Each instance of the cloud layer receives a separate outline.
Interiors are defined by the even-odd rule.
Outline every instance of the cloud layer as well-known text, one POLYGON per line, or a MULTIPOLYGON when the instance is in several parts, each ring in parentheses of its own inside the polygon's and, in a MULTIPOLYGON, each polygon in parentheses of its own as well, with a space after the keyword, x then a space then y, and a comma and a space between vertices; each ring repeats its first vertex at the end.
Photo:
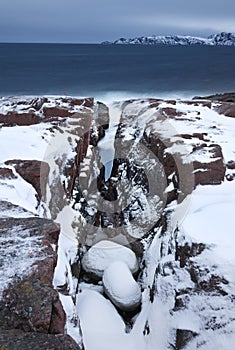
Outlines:
POLYGON ((198 0, 194 2, 183 0, 148 0, 144 1, 136 0, 121 0, 117 1, 103 0, 40 0, 36 1, 28 0, 9 0, 1 4, 0 21, 0 42, 99 42, 103 40, 113 40, 122 36, 127 37, 152 34, 159 34, 166 35, 173 34, 206 35, 222 31, 230 31, 235 32, 235 0, 213 0, 198 0))

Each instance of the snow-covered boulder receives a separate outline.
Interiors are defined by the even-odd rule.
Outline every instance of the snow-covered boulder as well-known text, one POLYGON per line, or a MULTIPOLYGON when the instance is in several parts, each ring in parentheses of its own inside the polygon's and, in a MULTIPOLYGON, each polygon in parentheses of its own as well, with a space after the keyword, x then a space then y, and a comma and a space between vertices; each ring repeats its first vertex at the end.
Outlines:
POLYGON ((119 308, 124 311, 132 311, 136 309, 140 305, 141 301, 141 290, 138 284, 133 277, 126 263, 119 261, 114 261, 109 267, 105 269, 103 277, 103 282, 104 290, 106 294, 115 305, 119 308))
POLYGON ((85 271, 98 278, 102 278, 105 269, 114 261, 119 260, 125 263, 133 274, 138 271, 138 262, 135 253, 130 249, 126 247, 111 241, 103 240, 92 246, 89 250, 84 256, 82 260, 82 266, 85 271))

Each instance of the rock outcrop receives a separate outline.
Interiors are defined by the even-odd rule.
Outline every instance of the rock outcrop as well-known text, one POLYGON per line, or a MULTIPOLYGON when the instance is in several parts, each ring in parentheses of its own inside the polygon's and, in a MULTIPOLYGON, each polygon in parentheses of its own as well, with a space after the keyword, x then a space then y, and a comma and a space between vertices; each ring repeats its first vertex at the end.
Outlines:
POLYGON ((13 97, 2 102, 4 103, 4 109, 0 111, 0 123, 4 126, 12 126, 16 125, 21 126, 28 126, 41 123, 42 122, 48 123, 49 122, 57 122, 57 124, 61 122, 73 114, 79 111, 80 107, 85 107, 89 108, 93 107, 94 102, 94 98, 84 98, 84 99, 60 97, 56 98, 27 98, 25 97, 21 99, 13 97))
POLYGON ((53 275, 57 257, 56 250, 60 230, 58 226, 49 220, 31 217, 33 218, 9 218, 1 219, 0 238, 2 242, 1 255, 1 268, 3 272, 4 280, 2 281, 1 290, 2 297, 0 301, 1 318, 0 323, 0 328, 5 329, 20 329, 26 332, 32 331, 43 333, 64 333, 65 319, 65 314, 59 299, 58 293, 54 290, 52 285, 53 275))
POLYGON ((39 124, 40 122, 40 117, 33 112, 23 113, 22 112, 19 117, 19 114, 16 112, 8 112, 6 115, 2 114, 0 114, 0 124, 2 124, 5 126, 15 126, 13 125, 26 126, 30 125, 39 124))
POLYGON ((234 103, 235 101, 235 93, 224 93, 222 94, 218 94, 203 96, 196 96, 192 99, 195 100, 207 100, 223 102, 234 103))
POLYGON ((10 165, 14 167, 17 172, 22 178, 33 186, 37 193, 37 198, 39 202, 46 193, 46 188, 48 181, 49 173, 50 169, 48 164, 46 162, 34 160, 10 160, 5 162, 6 165, 10 165))
MULTIPOLYGON (((105 341, 117 336, 132 347, 132 338, 138 333, 138 346, 144 349, 147 343, 161 349, 169 348, 186 349, 191 346, 210 349, 211 335, 215 331, 216 336, 232 334, 234 330, 234 291, 229 264, 225 265, 214 252, 219 241, 215 241, 207 222, 202 226, 199 221, 205 218, 200 213, 210 216, 216 206, 214 188, 218 188, 218 199, 226 202, 226 210, 231 211, 224 195, 234 188, 235 170, 234 153, 231 146, 235 136, 232 117, 234 108, 233 96, 226 96, 185 101, 154 99, 131 100, 120 103, 120 119, 114 142, 114 156, 110 178, 105 178, 105 164, 101 164, 99 140, 113 127, 109 114, 112 109, 102 103, 94 103, 93 99, 60 98, 10 99, 0 104, 4 132, 15 125, 16 132, 39 133, 38 145, 43 144, 44 154, 37 153, 37 157, 4 157, 0 169, 0 184, 5 192, 0 201, 0 224, 1 256, 0 263, 3 274, 0 287, 0 346, 11 348, 13 343, 24 349, 35 341, 40 348, 76 349, 80 348, 68 336, 64 335, 65 323, 68 333, 81 340, 79 332, 83 332, 84 343, 88 350, 94 340, 93 335, 101 330, 102 338, 102 349, 107 347, 105 341), (29 206, 21 205, 21 194, 16 197, 18 183, 26 185, 26 198, 35 198, 29 206), (61 225, 59 260, 54 276, 54 270, 57 260, 57 248, 60 229, 52 220, 37 217, 36 214, 50 217, 61 225), (32 113, 41 124, 27 124, 24 114, 32 113), (193 224, 187 222, 188 211, 193 224), (10 192, 13 204, 6 198, 10 192), (58 292, 53 288, 53 277, 58 292), (189 200, 193 201, 191 210, 189 206, 189 200), (199 229, 202 235, 196 239, 199 229), (162 314, 165 322, 162 327, 162 314)), ((224 237, 231 228, 221 226, 224 237)))
POLYGON ((198 160, 194 160, 193 162, 195 181, 195 186, 199 185, 216 185, 220 184, 224 181, 226 169, 223 156, 222 151, 220 146, 215 144, 210 144, 208 147, 207 144, 202 144, 199 146, 195 146, 193 150, 193 156, 198 152, 204 155, 202 157, 208 157, 208 160, 205 162, 201 162, 198 156, 198 160))
POLYGON ((17 329, 5 330, 0 329, 0 345, 1 349, 8 350, 29 350, 33 349, 38 350, 47 350, 51 349, 62 350, 81 350, 77 343, 68 335, 60 335, 46 334, 31 332, 23 332, 17 329))

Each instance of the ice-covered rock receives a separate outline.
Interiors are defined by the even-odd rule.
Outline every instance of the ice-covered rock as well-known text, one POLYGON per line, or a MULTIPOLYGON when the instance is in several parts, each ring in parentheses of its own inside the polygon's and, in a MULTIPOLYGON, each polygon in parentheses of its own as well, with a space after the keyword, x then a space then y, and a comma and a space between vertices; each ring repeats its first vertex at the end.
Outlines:
POLYGON ((126 263, 119 261, 114 261, 110 266, 105 269, 103 277, 103 283, 104 289, 106 294, 115 305, 119 308, 124 311, 132 311, 136 309, 140 305, 141 301, 141 290, 138 284, 133 277, 126 263))
POLYGON ((125 263, 133 274, 138 271, 138 262, 134 252, 130 249, 126 247, 111 241, 103 240, 92 246, 89 250, 84 256, 82 260, 82 265, 85 271, 99 278, 102 278, 104 270, 114 261, 119 260, 125 263))

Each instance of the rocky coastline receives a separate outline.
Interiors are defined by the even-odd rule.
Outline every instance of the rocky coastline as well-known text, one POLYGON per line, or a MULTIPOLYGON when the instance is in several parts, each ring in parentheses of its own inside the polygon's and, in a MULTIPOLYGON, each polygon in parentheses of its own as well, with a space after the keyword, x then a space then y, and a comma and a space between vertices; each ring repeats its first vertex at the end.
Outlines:
MULTIPOLYGON (((202 198, 215 188, 229 187, 233 193, 235 180, 235 158, 233 133, 235 120, 235 93, 227 93, 202 97, 198 96, 189 101, 152 98, 136 99, 113 103, 120 114, 113 141, 114 154, 110 179, 105 179, 105 164, 101 163, 99 141, 105 138, 109 132, 112 118, 110 105, 96 101, 92 98, 58 97, 13 97, 0 99, 0 138, 2 153, 0 160, 0 229, 1 253, 0 264, 3 275, 0 279, 0 348, 5 350, 50 349, 93 349, 91 325, 93 321, 88 305, 99 305, 99 311, 113 316, 124 342, 123 349, 128 349, 127 337, 139 338, 140 350, 148 349, 148 339, 160 347, 156 326, 160 327, 157 317, 160 309, 168 323, 162 332, 165 349, 187 349, 190 345, 208 350, 212 340, 211 335, 228 337, 235 336, 233 303, 235 296, 234 282, 229 274, 225 274, 220 263, 213 254, 216 243, 202 236, 196 238, 184 221, 185 217, 196 214, 189 211, 190 201, 195 196, 202 198), (193 319, 192 323, 186 325, 188 317, 193 319)), ((104 335, 96 349, 103 350, 106 339, 104 335)))

